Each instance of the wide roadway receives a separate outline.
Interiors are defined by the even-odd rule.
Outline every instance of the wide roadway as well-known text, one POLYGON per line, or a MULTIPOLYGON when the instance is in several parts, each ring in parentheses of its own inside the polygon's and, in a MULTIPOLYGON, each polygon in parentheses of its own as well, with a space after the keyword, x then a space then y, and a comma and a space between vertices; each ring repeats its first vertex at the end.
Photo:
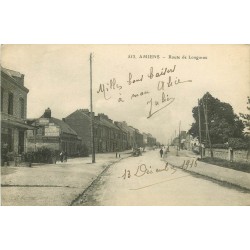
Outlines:
POLYGON ((74 205, 159 205, 224 205, 250 205, 250 192, 239 189, 229 186, 224 183, 216 181, 186 172, 182 170, 166 165, 167 158, 163 160, 160 156, 159 150, 146 151, 142 156, 136 157, 130 157, 114 164, 94 183, 74 205))

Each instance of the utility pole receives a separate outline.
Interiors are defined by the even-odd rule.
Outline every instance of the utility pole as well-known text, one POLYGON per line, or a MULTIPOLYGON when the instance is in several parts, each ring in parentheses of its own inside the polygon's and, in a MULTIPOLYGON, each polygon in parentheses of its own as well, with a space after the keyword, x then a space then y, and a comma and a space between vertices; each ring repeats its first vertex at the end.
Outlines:
POLYGON ((202 159, 202 154, 201 139, 201 125, 200 112, 199 99, 198 100, 198 110, 199 124, 199 142, 200 146, 199 144, 200 154, 200 155, 202 159))
POLYGON ((211 142, 210 137, 208 126, 207 111, 207 97, 206 100, 206 106, 205 108, 204 98, 203 101, 203 105, 204 113, 206 128, 206 138, 208 138, 210 150, 211 157, 213 158, 213 154, 211 142))
POLYGON ((90 55, 90 107, 91 117, 90 121, 91 129, 91 140, 92 144, 91 142, 92 152, 92 163, 95 163, 95 150, 94 133, 94 117, 93 110, 92 93, 92 52, 90 55))
POLYGON ((181 120, 179 123, 179 150, 180 152, 181 140, 180 134, 181 126, 181 120))

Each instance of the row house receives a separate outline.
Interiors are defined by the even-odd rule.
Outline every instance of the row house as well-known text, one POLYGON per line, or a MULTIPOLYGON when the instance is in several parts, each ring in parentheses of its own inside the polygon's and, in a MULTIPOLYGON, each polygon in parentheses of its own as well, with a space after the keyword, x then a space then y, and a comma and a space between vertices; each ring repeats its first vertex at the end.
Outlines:
POLYGON ((143 133, 143 142, 145 146, 151 147, 156 146, 157 142, 156 143, 156 138, 155 138, 149 133, 143 133))
POLYGON ((139 147, 143 147, 143 136, 139 131, 139 130, 131 126, 128 126, 133 130, 134 142, 135 142, 134 147, 138 148, 139 147))
POLYGON ((131 149, 131 147, 129 145, 129 139, 128 141, 129 135, 129 131, 124 125, 123 127, 123 122, 118 122, 116 121, 114 122, 116 126, 120 129, 122 134, 121 133, 122 137, 122 148, 125 149, 131 149))
MULTIPOLYGON (((107 115, 103 114, 99 114, 95 117, 93 113, 94 121, 94 129, 93 134, 94 132, 95 152, 110 152, 121 151, 127 149, 127 136, 126 131, 115 124, 107 115)), ((81 109, 77 110, 65 118, 63 119, 67 124, 75 130, 82 140, 82 145, 85 145, 91 153, 91 112, 87 109, 81 109)))
POLYGON ((147 136, 148 138, 147 133, 143 133, 143 142, 144 146, 147 146, 147 140, 148 142, 147 138, 147 136))
POLYGON ((143 147, 144 146, 143 139, 143 134, 140 133, 138 129, 136 129, 135 132, 135 136, 136 146, 139 147, 143 147))
MULTIPOLYGON (((145 146, 143 134, 139 132, 139 130, 133 127, 128 125, 125 121, 122 122, 114 121, 106 115, 102 113, 96 115, 93 113, 94 118, 93 123, 94 130, 93 132, 94 136, 95 150, 97 152, 116 152, 138 147, 143 147, 145 146)), ((78 109, 63 119, 78 135, 82 139, 81 143, 88 148, 89 152, 93 151, 92 150, 91 135, 91 112, 87 109, 78 109)), ((151 136, 149 139, 149 145, 156 145, 156 139, 151 136)))
POLYGON ((135 148, 136 147, 135 134, 135 129, 127 124, 126 121, 121 121, 123 122, 117 122, 118 125, 119 123, 119 127, 120 127, 126 131, 127 135, 127 149, 135 148))
POLYGON ((11 70, 1 67, 1 162, 4 163, 7 159, 7 154, 17 155, 26 152, 26 144, 27 130, 33 128, 28 125, 26 120, 27 114, 27 95, 29 91, 24 85, 24 75, 16 71, 11 70))
POLYGON ((149 132, 147 135, 147 146, 152 147, 156 145, 156 138, 154 138, 149 132))
POLYGON ((91 147, 91 131, 90 116, 91 114, 88 109, 78 109, 69 115, 65 118, 62 120, 65 122, 75 131, 81 139, 81 144, 85 146, 89 149, 89 152, 92 152, 90 151, 91 147))
POLYGON ((27 145, 28 151, 37 151, 37 149, 44 147, 48 148, 54 151, 58 151, 58 152, 62 151, 66 152, 68 156, 73 156, 78 155, 80 150, 81 140, 78 136, 76 132, 66 123, 62 120, 55 118, 51 116, 51 111, 48 107, 40 118, 34 119, 29 119, 29 123, 37 129, 33 130, 28 130, 27 135, 27 145))
POLYGON ((95 116, 95 121, 94 126, 96 131, 94 135, 95 137, 96 142, 95 144, 97 152, 112 152, 125 150, 122 147, 122 132, 113 122, 107 115, 103 114, 97 114, 99 115, 95 116))

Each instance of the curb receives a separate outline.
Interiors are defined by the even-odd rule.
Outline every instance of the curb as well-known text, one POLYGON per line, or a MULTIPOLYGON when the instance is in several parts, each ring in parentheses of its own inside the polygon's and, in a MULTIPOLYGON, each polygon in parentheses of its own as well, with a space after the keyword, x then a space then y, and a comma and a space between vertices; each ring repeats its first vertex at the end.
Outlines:
POLYGON ((218 182, 222 184, 223 183, 227 185, 231 185, 229 186, 234 187, 237 189, 239 189, 246 192, 250 192, 250 187, 248 187, 238 184, 240 183, 235 183, 225 180, 224 177, 218 176, 218 178, 213 177, 208 174, 199 173, 191 170, 181 168, 181 167, 175 165, 168 161, 167 162, 174 167, 184 171, 185 172, 195 175, 201 176, 202 177, 206 177, 204 178, 209 179, 218 182))
POLYGON ((89 189, 97 183, 105 172, 107 172, 108 169, 114 164, 131 156, 126 156, 128 157, 121 158, 118 160, 107 165, 101 173, 86 187, 83 192, 78 195, 69 205, 70 206, 75 206, 73 205, 77 204, 81 197, 85 195, 89 189))

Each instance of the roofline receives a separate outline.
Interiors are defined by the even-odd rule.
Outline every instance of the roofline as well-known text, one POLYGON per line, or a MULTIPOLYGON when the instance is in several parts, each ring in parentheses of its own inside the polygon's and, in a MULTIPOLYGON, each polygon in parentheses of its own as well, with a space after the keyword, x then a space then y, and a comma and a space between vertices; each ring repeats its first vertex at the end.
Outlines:
POLYGON ((25 91, 27 94, 29 91, 29 89, 19 83, 12 77, 7 74, 3 71, 1 69, 1 78, 3 74, 3 76, 7 76, 7 78, 9 78, 12 82, 14 84, 18 87, 25 91))

